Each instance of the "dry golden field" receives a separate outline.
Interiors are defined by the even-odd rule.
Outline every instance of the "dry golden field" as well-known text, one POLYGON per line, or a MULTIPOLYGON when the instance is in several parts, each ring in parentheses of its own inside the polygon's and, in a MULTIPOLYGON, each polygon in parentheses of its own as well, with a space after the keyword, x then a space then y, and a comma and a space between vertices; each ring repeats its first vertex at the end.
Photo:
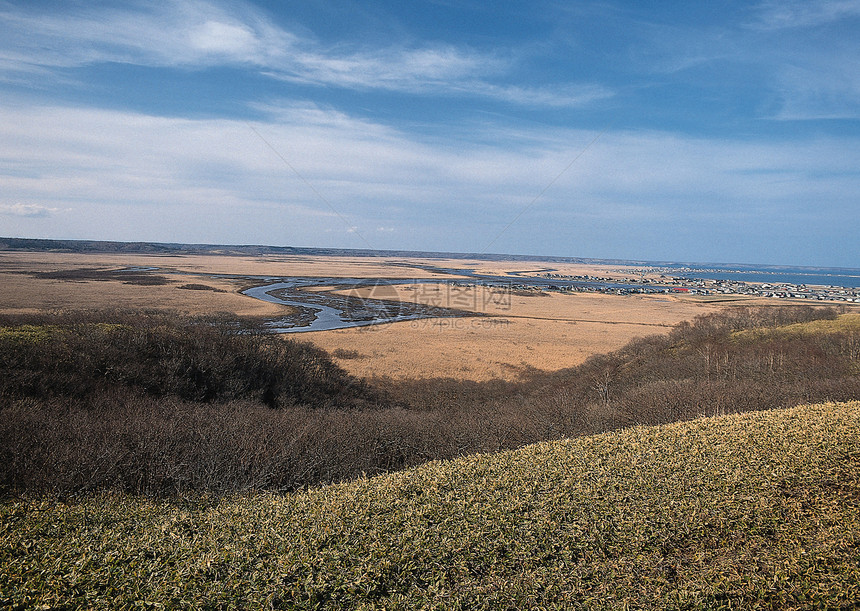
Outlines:
MULTIPOLYGON (((447 377, 476 380, 495 378, 513 379, 530 368, 552 370, 577 365, 593 354, 614 350, 636 337, 663 332, 676 323, 726 306, 689 297, 645 295, 621 296, 590 294, 493 293, 487 288, 452 287, 445 284, 404 284, 396 287, 397 299, 439 305, 484 314, 479 317, 430 319, 342 330, 294 334, 289 337, 310 341, 328 351, 348 357, 336 359, 347 370, 360 376, 447 377)), ((420 267, 469 268, 485 273, 501 274, 510 271, 535 271, 551 267, 560 273, 623 277, 625 270, 604 266, 572 265, 535 262, 500 262, 372 257, 171 255, 30 253, 0 252, 0 313, 89 308, 167 309, 193 315, 227 312, 243 316, 276 317, 288 309, 241 295, 238 291, 253 282, 240 276, 300 276, 390 278, 453 278, 420 267), (110 271, 133 267, 156 267, 167 283, 159 285, 126 284, 114 276, 107 280, 35 278, 32 273, 83 270, 110 271), (202 284, 224 292, 209 290, 179 290, 184 284, 202 284), (214 275, 229 275, 237 278, 218 278, 214 275)), ((391 288, 386 296, 395 297, 391 288)))
POLYGON ((340 330, 302 334, 330 352, 356 350, 359 358, 337 359, 342 366, 360 376, 425 377, 447 377, 476 380, 495 378, 513 379, 530 368, 553 370, 578 365, 591 355, 616 350, 635 337, 664 332, 679 322, 715 310, 717 306, 671 296, 622 296, 582 293, 491 294, 485 287, 458 288, 455 295, 447 285, 403 285, 398 290, 401 299, 439 305, 448 305, 488 315, 479 317, 422 320, 340 330))

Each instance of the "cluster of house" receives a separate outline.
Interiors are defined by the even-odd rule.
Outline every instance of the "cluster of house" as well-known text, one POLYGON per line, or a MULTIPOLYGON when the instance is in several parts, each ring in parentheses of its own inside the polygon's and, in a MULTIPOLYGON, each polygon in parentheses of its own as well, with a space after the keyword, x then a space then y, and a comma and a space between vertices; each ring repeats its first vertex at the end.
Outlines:
POLYGON ((567 292, 596 292, 612 294, 662 293, 666 294, 677 293, 708 295, 741 295, 788 299, 801 299, 860 303, 860 289, 830 286, 810 286, 803 284, 779 283, 755 283, 736 280, 683 278, 662 274, 657 278, 638 277, 621 279, 586 275, 567 275, 552 273, 545 273, 540 276, 555 283, 543 286, 543 289, 567 292))
POLYGON ((802 299, 853 302, 860 303, 860 289, 829 286, 810 286, 803 284, 782 283, 778 284, 762 283, 748 283, 739 281, 715 280, 697 281, 710 283, 708 290, 714 293, 752 295, 765 297, 787 299, 802 299))

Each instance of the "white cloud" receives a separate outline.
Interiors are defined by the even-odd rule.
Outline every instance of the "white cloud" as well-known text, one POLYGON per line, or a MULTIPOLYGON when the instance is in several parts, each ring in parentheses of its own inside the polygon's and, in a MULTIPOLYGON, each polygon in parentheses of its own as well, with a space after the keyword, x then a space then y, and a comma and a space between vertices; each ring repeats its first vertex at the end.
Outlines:
POLYGON ((0 51, 0 57, 19 63, 20 69, 25 70, 28 66, 67 67, 106 62, 118 62, 157 66, 206 65, 218 62, 231 62, 264 65, 281 56, 292 44, 292 36, 268 22, 263 15, 248 5, 238 4, 231 8, 203 0, 171 0, 162 3, 146 2, 130 3, 122 9, 101 9, 85 6, 62 13, 48 13, 18 8, 10 8, 0 13, 0 22, 10 34, 0 51))
POLYGON ((0 204, 0 214, 4 215, 33 218, 46 217, 57 211, 58 209, 38 204, 18 203, 12 204, 0 204))
POLYGON ((329 49, 307 36, 299 36, 276 25, 263 12, 244 2, 228 4, 210 0, 172 0, 161 3, 134 3, 120 10, 71 9, 65 14, 49 14, 18 8, 0 9, 0 28, 11 34, 0 42, 0 80, 20 80, 23 72, 34 76, 52 67, 75 67, 108 62, 116 62, 158 67, 230 65, 251 65, 263 74, 283 80, 323 86, 444 95, 487 97, 530 106, 580 106, 611 95, 608 89, 588 84, 579 86, 563 85, 531 89, 492 84, 493 78, 504 77, 512 62, 495 54, 442 44, 407 47, 395 45, 329 49))
POLYGON ((758 19, 750 26, 758 29, 769 30, 804 28, 820 26, 844 19, 860 17, 860 0, 770 0, 760 5, 758 19))
MULTIPOLYGON (((706 237, 746 220, 750 233, 768 234, 772 227, 792 227, 801 234, 823 225, 859 232, 852 195, 860 191, 860 175, 853 160, 860 158, 860 143, 835 138, 752 143, 743 141, 695 139, 663 132, 610 132, 602 136, 535 202, 536 198, 594 138, 595 132, 534 127, 495 140, 495 126, 478 126, 447 141, 423 141, 391 127, 306 105, 279 107, 269 121, 248 124, 231 120, 162 118, 129 113, 54 107, 0 109, 0 193, 15 203, 0 208, 4 214, 35 222, 35 215, 73 208, 56 231, 71 237, 344 246, 343 242, 320 244, 321 235, 353 241, 350 246, 478 251, 512 219, 520 217, 494 248, 510 252, 507 240, 549 245, 549 237, 591 228, 584 245, 635 244, 637 223, 643 231, 670 236, 675 226, 695 227, 706 237), (300 180, 254 131, 257 132, 302 175, 300 180)), ((25 225, 16 232, 33 236, 37 226, 25 225)), ((605 251, 580 251, 590 257, 605 251)))
POLYGON ((579 107, 588 105, 594 102, 612 97, 615 93, 609 88, 598 85, 592 85, 533 88, 514 86, 500 86, 487 83, 475 82, 465 86, 470 92, 504 100, 520 105, 538 107, 579 107))
POLYGON ((247 56, 256 48, 257 40, 254 32, 244 25, 220 22, 210 20, 189 30, 188 38, 189 45, 193 48, 207 54, 212 53, 238 57, 247 56))
POLYGON ((450 82, 458 83, 467 79, 501 70, 502 62, 491 56, 449 46, 418 49, 389 48, 370 51, 359 50, 351 53, 329 52, 306 45, 304 51, 291 57, 289 62, 270 66, 281 71, 270 74, 283 79, 318 84, 332 84, 345 87, 374 88, 409 91, 426 91, 431 88, 445 86, 450 82))

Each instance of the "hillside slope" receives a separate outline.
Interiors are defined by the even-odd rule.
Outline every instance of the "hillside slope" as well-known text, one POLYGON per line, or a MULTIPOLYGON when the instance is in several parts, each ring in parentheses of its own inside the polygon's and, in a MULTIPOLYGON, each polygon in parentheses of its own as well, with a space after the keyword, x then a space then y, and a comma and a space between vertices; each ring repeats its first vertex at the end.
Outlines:
POLYGON ((96 496, 73 502, 39 499, 7 501, 0 508, 0 606, 61 605, 120 609, 140 600, 172 607, 379 608, 661 608, 841 608, 860 605, 860 401, 734 415, 532 445, 520 450, 431 463, 412 470, 288 495, 159 501, 116 495, 96 496))

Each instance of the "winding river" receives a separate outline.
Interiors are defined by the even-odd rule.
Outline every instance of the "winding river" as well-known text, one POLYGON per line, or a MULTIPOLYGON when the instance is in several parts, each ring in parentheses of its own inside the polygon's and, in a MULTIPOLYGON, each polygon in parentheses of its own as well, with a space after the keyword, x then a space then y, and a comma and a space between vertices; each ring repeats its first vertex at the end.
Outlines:
POLYGON ((297 314, 265 323, 268 330, 277 333, 293 333, 341 329, 428 318, 463 316, 471 313, 413 303, 381 298, 363 298, 356 295, 344 295, 328 292, 317 292, 301 290, 316 286, 333 286, 338 289, 369 287, 387 288, 397 284, 405 284, 430 282, 437 283, 440 279, 413 279, 393 280, 330 278, 298 279, 294 278, 274 282, 244 290, 242 294, 272 303, 289 306, 296 309, 297 314))
POLYGON ((454 283, 500 288, 524 287, 547 288, 565 286, 585 288, 632 288, 628 284, 608 282, 542 278, 538 276, 526 276, 524 272, 510 272, 505 276, 481 274, 469 269, 439 268, 428 266, 427 270, 444 275, 443 277, 394 279, 354 278, 258 278, 265 284, 244 290, 243 294, 265 301, 295 308, 296 314, 265 324, 269 330, 276 333, 291 333, 332 330, 427 318, 481 316, 472 312, 399 300, 395 291, 391 290, 394 285, 454 283), (350 289, 368 288, 388 295, 363 297, 357 293, 350 295, 350 289), (307 290, 314 287, 333 287, 341 292, 324 291, 320 292, 307 290))

